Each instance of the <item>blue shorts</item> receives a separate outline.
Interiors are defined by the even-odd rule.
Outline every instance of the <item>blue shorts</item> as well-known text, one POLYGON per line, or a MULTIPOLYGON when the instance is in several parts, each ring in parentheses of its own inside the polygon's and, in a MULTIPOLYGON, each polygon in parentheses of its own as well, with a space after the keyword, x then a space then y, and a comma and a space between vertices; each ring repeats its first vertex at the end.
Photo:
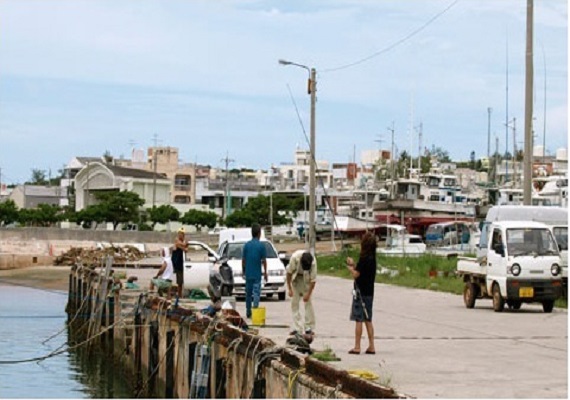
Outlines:
POLYGON ((355 297, 357 298, 353 297, 350 319, 352 321, 361 322, 368 321, 372 321, 372 314, 373 296, 362 296, 362 302, 359 295, 355 297), (362 306, 363 301, 367 314, 366 315, 362 306))

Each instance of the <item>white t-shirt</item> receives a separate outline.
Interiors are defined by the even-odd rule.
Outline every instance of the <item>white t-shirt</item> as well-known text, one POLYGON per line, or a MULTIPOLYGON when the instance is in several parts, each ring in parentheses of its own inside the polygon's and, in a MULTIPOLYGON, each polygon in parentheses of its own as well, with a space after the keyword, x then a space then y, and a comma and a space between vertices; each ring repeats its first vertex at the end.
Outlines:
POLYGON ((173 266, 171 258, 168 252, 169 251, 166 251, 166 255, 163 259, 163 263, 166 262, 166 267, 162 274, 159 278, 164 280, 168 279, 172 280, 173 272, 173 266))

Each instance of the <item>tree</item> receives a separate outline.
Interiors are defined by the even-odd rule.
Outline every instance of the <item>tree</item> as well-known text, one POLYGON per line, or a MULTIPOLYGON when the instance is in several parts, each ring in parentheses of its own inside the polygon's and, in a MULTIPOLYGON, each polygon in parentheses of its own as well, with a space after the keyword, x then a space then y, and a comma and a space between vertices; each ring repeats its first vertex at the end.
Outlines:
POLYGON ((110 222, 113 224, 113 228, 115 231, 119 223, 123 223, 136 222, 139 217, 139 208, 144 204, 144 200, 136 193, 128 191, 114 192, 108 192, 98 193, 96 196, 103 213, 106 222, 110 222))
POLYGON ((445 150, 440 147, 438 147, 432 146, 430 153, 431 156, 435 156, 439 162, 443 162, 446 163, 451 162, 448 151, 445 150))
POLYGON ((98 204, 93 204, 95 205, 90 205, 83 209, 71 215, 70 216, 69 220, 87 229, 91 227, 94 223, 96 228, 99 223, 105 222, 105 210, 98 204))
POLYGON ((471 169, 475 169, 476 161, 476 155, 475 151, 472 151, 470 154, 470 167, 471 169))
POLYGON ((18 222, 23 225, 39 226, 44 227, 52 226, 56 223, 61 220, 61 209, 58 205, 40 204, 35 209, 23 209, 18 212, 18 222))
POLYGON ((13 223, 18 220, 18 208, 13 200, 7 200, 7 201, 0 203, 0 226, 5 226, 13 223))
POLYGON ((171 221, 177 221, 180 217, 180 212, 174 207, 170 205, 162 205, 158 207, 155 206, 148 210, 148 216, 152 224, 153 230, 157 223, 165 224, 171 221))
MULTIPOLYGON (((228 227, 247 226, 251 226, 254 222, 267 227, 270 223, 270 200, 269 196, 260 195, 250 199, 242 209, 236 211, 227 217, 225 223, 228 227)), ((291 219, 279 213, 279 211, 286 211, 295 212, 297 207, 303 203, 298 201, 294 202, 289 201, 286 197, 277 195, 273 199, 273 225, 280 225, 290 223, 291 219)))
POLYGON ((32 173, 31 180, 26 183, 33 185, 46 185, 49 183, 46 177, 47 174, 45 170, 36 169, 32 169, 32 173))
POLYGON ((180 220, 184 224, 196 226, 200 231, 203 227, 214 228, 216 224, 218 218, 216 213, 212 212, 202 211, 194 209, 191 209, 185 213, 180 220))

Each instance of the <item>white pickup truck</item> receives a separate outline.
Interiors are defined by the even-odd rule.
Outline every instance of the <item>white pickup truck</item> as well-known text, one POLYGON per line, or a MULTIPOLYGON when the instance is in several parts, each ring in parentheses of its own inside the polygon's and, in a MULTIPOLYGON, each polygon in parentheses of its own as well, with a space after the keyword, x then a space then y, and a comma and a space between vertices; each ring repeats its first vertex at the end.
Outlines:
POLYGON ((558 246, 549 227, 542 223, 529 221, 499 221, 488 224, 487 235, 483 236, 479 246, 480 253, 477 258, 459 257, 457 267, 457 271, 465 283, 464 294, 464 301, 467 308, 473 308, 477 298, 493 298, 493 309, 497 312, 503 311, 505 303, 512 309, 517 310, 524 303, 537 302, 542 303, 544 312, 548 313, 552 311, 555 300, 562 295, 562 275, 561 260, 558 246))

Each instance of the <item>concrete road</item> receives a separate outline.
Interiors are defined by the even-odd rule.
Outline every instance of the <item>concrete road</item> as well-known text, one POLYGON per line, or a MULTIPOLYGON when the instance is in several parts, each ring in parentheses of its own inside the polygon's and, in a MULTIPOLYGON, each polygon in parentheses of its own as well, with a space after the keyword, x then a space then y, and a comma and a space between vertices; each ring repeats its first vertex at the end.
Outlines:
MULTIPOLYGON (((375 290, 374 319, 377 354, 373 355, 350 355, 346 352, 354 346, 354 323, 349 321, 352 281, 321 276, 318 281, 313 300, 317 315, 316 337, 313 345, 314 349, 332 348, 342 361, 333 364, 344 369, 361 368, 370 370, 380 374, 380 382, 396 388, 400 393, 422 398, 567 398, 568 356, 568 311, 556 309, 550 314, 544 314, 540 305, 523 305, 520 311, 492 312, 491 300, 478 300, 475 309, 469 310, 464 307, 462 297, 456 295, 377 284, 375 290)), ((266 324, 291 324, 290 301, 279 302, 275 298, 261 302, 267 309, 266 324)), ((281 344, 285 342, 289 329, 281 328, 261 328, 259 332, 281 344)), ((238 310, 245 314, 244 302, 238 302, 238 310)), ((362 340, 362 350, 366 349, 367 337, 362 340)))

